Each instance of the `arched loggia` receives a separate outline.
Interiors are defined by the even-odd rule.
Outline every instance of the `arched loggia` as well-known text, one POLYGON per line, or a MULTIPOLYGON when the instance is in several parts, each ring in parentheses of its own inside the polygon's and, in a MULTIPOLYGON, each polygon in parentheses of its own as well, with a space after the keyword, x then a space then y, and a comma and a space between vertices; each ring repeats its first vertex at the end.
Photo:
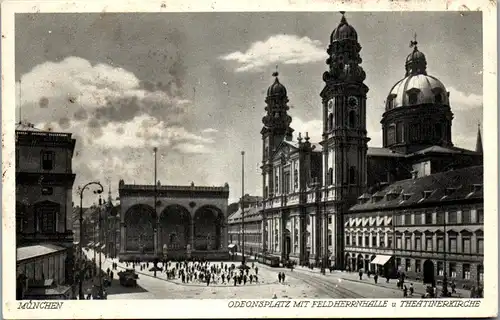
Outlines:
POLYGON ((191 219, 189 211, 184 207, 180 205, 169 205, 162 212, 159 219, 160 227, 160 248, 166 248, 170 251, 184 250, 189 242, 190 234, 190 225, 191 219))
POLYGON ((217 250, 221 249, 222 237, 222 231, 224 220, 224 214, 219 208, 212 206, 204 206, 195 211, 194 217, 194 246, 195 250, 217 250))
POLYGON ((150 252, 154 252, 154 226, 156 218, 155 211, 151 206, 143 204, 137 204, 128 209, 124 216, 125 230, 125 251, 137 251, 143 253, 150 252))

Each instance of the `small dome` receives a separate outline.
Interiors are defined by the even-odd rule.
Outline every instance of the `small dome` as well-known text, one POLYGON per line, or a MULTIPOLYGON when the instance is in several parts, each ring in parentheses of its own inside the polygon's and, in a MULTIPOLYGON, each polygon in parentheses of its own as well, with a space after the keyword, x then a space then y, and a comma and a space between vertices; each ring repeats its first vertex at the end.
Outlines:
POLYGON ((449 99, 447 90, 441 81, 432 76, 424 74, 419 74, 415 75, 410 75, 399 81, 395 84, 388 95, 386 109, 389 110, 394 108, 427 104, 436 104, 449 105, 449 99))
POLYGON ((276 77, 274 83, 268 88, 267 95, 268 97, 273 96, 287 97, 287 91, 284 85, 281 84, 278 79, 276 74, 276 77))
POLYGON ((417 49, 416 48, 413 52, 408 55, 406 59, 406 63, 416 61, 421 60, 425 61, 426 59, 425 55, 417 49))
POLYGON ((342 15, 342 17, 341 21, 337 27, 333 31, 330 38, 330 42, 332 43, 336 41, 344 40, 348 39, 357 41, 358 39, 357 33, 355 29, 350 25, 348 24, 344 15, 342 15))

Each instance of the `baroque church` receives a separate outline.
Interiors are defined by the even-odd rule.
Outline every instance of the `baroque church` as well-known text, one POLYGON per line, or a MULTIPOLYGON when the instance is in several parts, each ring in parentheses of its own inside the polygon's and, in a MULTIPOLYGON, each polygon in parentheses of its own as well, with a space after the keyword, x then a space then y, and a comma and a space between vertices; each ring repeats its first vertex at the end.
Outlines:
MULTIPOLYGON (((405 62, 404 77, 389 89, 381 122, 383 130, 383 147, 368 147, 369 138, 366 128, 367 93, 369 89, 364 83, 366 75, 362 67, 361 48, 355 28, 349 24, 343 12, 341 21, 331 34, 326 59, 328 69, 323 75, 324 87, 321 92, 322 108, 322 140, 316 143, 310 140, 308 133, 298 133, 295 142, 292 136, 294 131, 292 118, 289 114, 287 90, 274 72, 275 81, 267 90, 265 114, 262 120, 262 171, 263 199, 260 210, 262 217, 262 252, 268 255, 305 264, 343 269, 371 268, 370 263, 381 249, 380 244, 395 246, 395 233, 385 234, 378 243, 365 244, 371 249, 366 265, 363 244, 351 246, 345 233, 352 218, 352 208, 360 204, 373 203, 386 196, 391 185, 412 180, 419 181, 431 175, 442 181, 449 172, 460 175, 461 169, 476 168, 480 173, 482 186, 482 145, 479 129, 477 147, 475 151, 454 147, 452 140, 452 113, 448 91, 440 80, 428 74, 426 56, 418 49, 416 40, 411 42, 412 50, 405 62), (361 261, 352 262, 351 256, 363 255, 361 261)), ((399 208, 385 212, 385 227, 393 228, 392 218, 399 208)), ((411 191, 399 188, 392 197, 408 197, 411 191)), ((381 209, 370 209, 368 214, 381 216, 381 209)), ((426 206, 426 202, 416 201, 413 205, 426 206)), ((459 187, 470 188, 466 180, 459 187)), ((396 253, 386 252, 390 257, 396 253)), ((434 202, 427 205, 437 207, 434 202)), ((401 266, 394 264, 395 270, 401 266)))

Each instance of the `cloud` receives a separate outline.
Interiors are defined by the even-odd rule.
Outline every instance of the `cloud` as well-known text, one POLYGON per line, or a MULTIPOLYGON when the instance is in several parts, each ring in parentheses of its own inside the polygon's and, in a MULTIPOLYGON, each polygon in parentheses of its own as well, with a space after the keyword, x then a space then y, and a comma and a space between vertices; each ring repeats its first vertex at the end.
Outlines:
POLYGON ((236 51, 220 57, 224 61, 236 61, 240 66, 236 68, 236 72, 252 72, 261 71, 269 66, 281 63, 288 64, 304 64, 312 62, 317 62, 326 59, 327 55, 325 47, 319 40, 313 40, 308 37, 304 37, 300 38, 295 35, 273 35, 265 41, 258 41, 250 45, 246 52, 236 51))
POLYGON ((136 116, 145 113, 150 114, 164 121, 175 122, 180 117, 189 101, 176 95, 177 91, 169 88, 175 86, 174 82, 167 86, 160 84, 154 84, 147 86, 132 73, 122 68, 116 67, 101 63, 93 65, 87 60, 77 57, 68 57, 60 62, 46 62, 36 66, 28 73, 23 75, 21 79, 22 104, 23 114, 42 122, 48 122, 61 119, 65 121, 88 119, 95 119, 94 126, 102 126, 110 122, 120 122, 132 119, 136 116))
POLYGON ((466 93, 458 90, 452 87, 449 87, 450 97, 450 103, 453 110, 466 110, 476 108, 481 108, 483 104, 483 96, 471 93, 466 93))
POLYGON ((291 126, 294 130, 294 140, 298 139, 297 138, 299 133, 301 133, 302 137, 305 137, 306 131, 310 138, 312 143, 318 143, 322 140, 322 136, 323 128, 322 120, 316 119, 305 121, 297 117, 293 117, 293 122, 292 120, 291 126))
POLYGON ((209 128, 205 129, 201 132, 204 133, 216 133, 219 131, 216 129, 212 128, 209 128))
MULTIPOLYGON (((205 133, 216 133, 215 129, 208 128, 199 133, 188 130, 184 125, 186 117, 186 108, 191 102, 179 95, 178 86, 174 80, 169 84, 154 83, 137 79, 135 74, 124 69, 104 64, 92 64, 87 60, 76 57, 69 57, 60 62, 46 62, 37 66, 22 76, 22 113, 28 121, 34 122, 37 128, 60 132, 70 132, 76 140, 76 145, 73 160, 73 170, 77 174, 75 187, 91 180, 99 180, 103 182, 109 178, 115 183, 122 178, 130 182, 149 176, 151 171, 152 147, 159 147, 159 163, 167 156, 169 172, 195 171, 192 164, 180 161, 173 163, 173 159, 182 159, 185 155, 210 154, 214 149, 215 139, 205 133)), ((136 183, 147 183, 145 180, 136 183)))

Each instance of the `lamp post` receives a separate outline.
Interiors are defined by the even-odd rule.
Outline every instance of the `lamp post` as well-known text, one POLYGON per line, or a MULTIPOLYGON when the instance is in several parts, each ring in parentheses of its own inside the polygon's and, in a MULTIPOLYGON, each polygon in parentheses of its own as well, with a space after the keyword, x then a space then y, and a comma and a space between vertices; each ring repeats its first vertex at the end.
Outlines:
POLYGON ((244 266, 245 262, 245 223, 244 219, 245 215, 244 209, 244 195, 245 197, 244 188, 244 161, 245 151, 241 151, 242 161, 242 196, 241 200, 242 218, 241 222, 242 224, 242 263, 244 266))
MULTIPOLYGON (((101 224, 102 218, 102 205, 103 205, 101 196, 99 196, 98 225, 98 234, 99 244, 102 249, 103 243, 102 245, 103 240, 101 224)), ((102 253, 100 250, 99 255, 99 263, 98 274, 97 274, 99 278, 99 297, 102 298, 103 296, 102 274, 102 253)))
POLYGON ((158 151, 157 147, 153 147, 154 157, 154 223, 153 227, 154 243, 154 260, 153 265, 154 273, 154 277, 156 277, 157 262, 158 258, 157 259, 158 253, 158 227, 157 206, 157 155, 157 151, 158 151))
MULTIPOLYGON (((93 192, 99 194, 100 194, 104 191, 103 187, 100 182, 89 182, 82 187, 80 191, 80 204, 79 223, 80 227, 79 244, 79 250, 82 257, 83 257, 82 245, 83 239, 83 195, 86 188, 92 185, 96 185, 100 188, 97 190, 93 192)), ((82 265, 80 267, 79 274, 80 278, 79 285, 79 299, 82 300, 84 299, 83 288, 83 265, 82 265)), ((83 259, 79 262, 82 264, 83 263, 83 259)))

